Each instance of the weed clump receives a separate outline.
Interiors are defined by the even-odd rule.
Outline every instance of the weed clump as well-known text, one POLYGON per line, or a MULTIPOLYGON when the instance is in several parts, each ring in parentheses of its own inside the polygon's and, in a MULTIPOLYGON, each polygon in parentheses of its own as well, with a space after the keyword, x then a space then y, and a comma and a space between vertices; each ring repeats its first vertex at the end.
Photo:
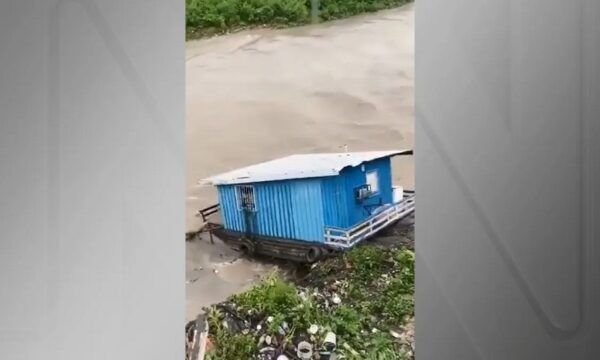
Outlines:
POLYGON ((405 335, 414 315, 414 253, 406 248, 389 249, 372 246, 360 246, 338 257, 328 259, 317 264, 304 279, 293 281, 287 280, 275 273, 268 276, 250 290, 233 296, 226 301, 208 309, 209 329, 212 348, 207 358, 213 360, 254 359, 276 359, 278 355, 284 354, 291 359, 296 359, 297 344, 304 340, 312 344, 315 353, 335 351, 339 359, 408 359, 414 356, 412 340, 405 335), (333 332, 337 341, 334 351, 325 341, 333 332))

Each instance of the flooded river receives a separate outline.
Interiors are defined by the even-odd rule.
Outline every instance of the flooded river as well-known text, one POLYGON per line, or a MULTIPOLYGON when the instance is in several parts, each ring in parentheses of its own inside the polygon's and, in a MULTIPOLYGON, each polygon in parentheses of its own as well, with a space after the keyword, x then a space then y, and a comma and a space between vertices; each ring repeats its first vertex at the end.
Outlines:
MULTIPOLYGON (((349 151, 380 150, 414 147, 414 17, 413 4, 401 8, 331 23, 284 30, 258 30, 187 43, 186 55, 187 146, 187 229, 196 230, 201 222, 193 215, 198 209, 216 203, 214 189, 196 186, 199 179, 231 169, 295 153, 342 151, 346 144, 349 151)), ((270 266, 244 260, 235 260, 236 255, 219 243, 213 245, 204 240, 187 244, 187 318, 191 319, 204 307, 246 287, 258 276, 269 270, 270 266)), ((414 188, 413 158, 394 159, 394 182, 410 189, 414 188)))

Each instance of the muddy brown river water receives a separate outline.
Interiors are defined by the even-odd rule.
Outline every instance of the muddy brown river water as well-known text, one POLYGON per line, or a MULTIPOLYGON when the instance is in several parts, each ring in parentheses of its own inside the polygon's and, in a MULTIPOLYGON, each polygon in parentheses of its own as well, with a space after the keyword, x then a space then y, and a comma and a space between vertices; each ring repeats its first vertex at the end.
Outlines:
MULTIPOLYGON (((188 231, 196 230, 201 224, 194 212, 216 202, 214 189, 196 185, 202 178, 239 167, 295 153, 342 151, 346 144, 349 151, 380 150, 414 147, 414 5, 409 6, 331 23, 281 30, 257 30, 188 43, 186 51, 187 153, 187 188, 186 211, 188 231)), ((214 246, 205 239, 188 243, 186 261, 187 319, 193 318, 203 306, 216 302, 247 287, 260 275, 270 270, 272 266, 248 260, 234 260, 238 255, 217 242, 214 246)), ((414 166, 412 157, 393 161, 394 182, 408 189, 414 189, 414 166)))

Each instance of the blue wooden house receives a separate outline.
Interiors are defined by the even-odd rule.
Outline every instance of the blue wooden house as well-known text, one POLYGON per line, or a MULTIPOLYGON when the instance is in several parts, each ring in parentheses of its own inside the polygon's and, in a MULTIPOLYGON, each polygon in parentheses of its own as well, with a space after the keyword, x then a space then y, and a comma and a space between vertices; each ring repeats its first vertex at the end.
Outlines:
POLYGON ((392 185, 391 156, 412 155, 412 150, 330 153, 293 155, 242 168, 208 178, 203 182, 217 187, 223 229, 231 233, 249 239, 289 240, 308 245, 343 248, 351 246, 414 211, 414 195, 392 185))

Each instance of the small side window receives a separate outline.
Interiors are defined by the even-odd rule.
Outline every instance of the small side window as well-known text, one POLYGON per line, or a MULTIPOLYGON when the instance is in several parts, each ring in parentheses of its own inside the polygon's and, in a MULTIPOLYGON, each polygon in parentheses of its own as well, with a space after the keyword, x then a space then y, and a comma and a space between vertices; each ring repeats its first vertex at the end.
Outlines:
POLYGON ((250 185, 241 185, 236 187, 237 193, 238 206, 241 210, 256 211, 255 200, 254 187, 250 185))
POLYGON ((376 170, 374 170, 366 173, 366 182, 369 187, 371 192, 374 193, 378 193, 379 191, 379 183, 378 174, 376 170))

